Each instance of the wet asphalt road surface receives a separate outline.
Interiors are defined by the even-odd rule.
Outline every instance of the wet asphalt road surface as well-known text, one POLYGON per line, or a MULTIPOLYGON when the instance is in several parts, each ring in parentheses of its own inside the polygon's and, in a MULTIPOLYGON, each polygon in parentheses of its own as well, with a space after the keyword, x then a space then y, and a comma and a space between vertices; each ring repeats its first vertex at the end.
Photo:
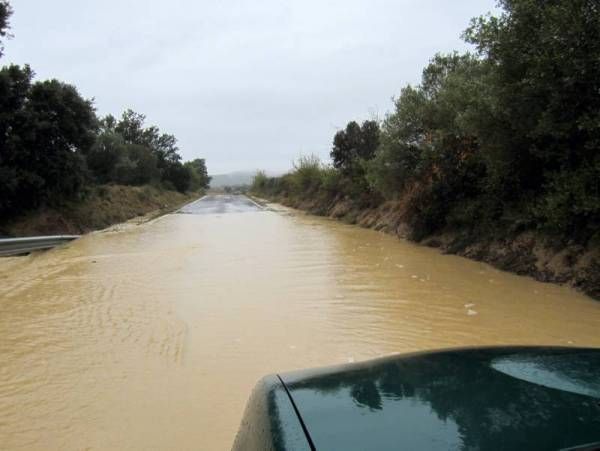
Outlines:
POLYGON ((177 213, 190 214, 214 214, 237 213, 261 211, 262 207, 257 204, 244 195, 230 195, 212 194, 205 196, 198 200, 186 205, 180 209, 177 213))

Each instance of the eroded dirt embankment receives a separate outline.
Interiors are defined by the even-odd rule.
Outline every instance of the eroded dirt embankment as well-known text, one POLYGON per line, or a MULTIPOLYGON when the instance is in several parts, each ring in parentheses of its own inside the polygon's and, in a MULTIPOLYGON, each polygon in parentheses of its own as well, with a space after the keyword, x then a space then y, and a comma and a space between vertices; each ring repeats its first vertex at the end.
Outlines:
POLYGON ((44 207, 15 218, 0 222, 0 235, 13 237, 24 236, 63 234, 79 234, 100 229, 138 217, 147 216, 153 217, 169 212, 198 197, 199 193, 183 194, 178 192, 159 189, 151 186, 138 186, 104 185, 94 187, 85 199, 79 202, 71 202, 59 207, 44 207))
POLYGON ((412 238, 416 235, 403 218, 402 205, 398 202, 387 202, 375 208, 359 209, 350 200, 338 200, 326 203, 316 199, 300 201, 286 197, 277 197, 270 200, 317 215, 330 217, 349 223, 395 235, 405 239, 411 239, 427 246, 437 248, 444 253, 454 254, 491 264, 497 268, 519 274, 529 276, 541 281, 570 285, 600 301, 600 247, 561 241, 544 236, 535 231, 526 231, 499 237, 483 237, 459 231, 446 230, 418 240, 412 238))

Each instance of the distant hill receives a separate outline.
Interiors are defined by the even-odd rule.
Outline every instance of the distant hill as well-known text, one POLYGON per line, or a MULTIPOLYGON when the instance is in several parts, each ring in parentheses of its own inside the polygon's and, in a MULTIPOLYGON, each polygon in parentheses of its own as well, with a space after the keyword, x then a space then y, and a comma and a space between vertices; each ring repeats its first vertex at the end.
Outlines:
MULTIPOLYGON (((222 188, 226 186, 237 186, 250 185, 257 171, 238 171, 230 173, 211 175, 210 188, 222 188)), ((268 175, 272 176, 281 174, 269 173, 268 175)))
POLYGON ((222 188, 226 186, 235 186, 250 185, 256 172, 257 171, 239 171, 235 172, 224 174, 211 175, 210 188, 222 188))

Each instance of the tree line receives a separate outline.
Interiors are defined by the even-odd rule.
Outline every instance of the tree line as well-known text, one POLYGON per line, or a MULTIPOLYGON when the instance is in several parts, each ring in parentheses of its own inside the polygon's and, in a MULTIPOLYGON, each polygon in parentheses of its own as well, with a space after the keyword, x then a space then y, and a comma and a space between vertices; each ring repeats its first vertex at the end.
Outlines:
MULTIPOLYGON (((98 118, 92 101, 82 98, 75 87, 57 80, 35 81, 33 70, 28 66, 9 65, 0 68, 0 217, 6 217, 44 205, 56 205, 68 200, 82 199, 94 184, 115 183, 129 185, 151 184, 182 192, 207 188, 210 180, 203 158, 183 164, 175 136, 160 132, 158 126, 145 126, 145 116, 128 109, 118 119, 110 115, 98 118)), ((3 41, 9 34, 9 20, 13 10, 7 0, 0 0, 0 58, 4 50, 3 41)))
POLYGON ((474 52, 435 55, 423 71, 420 85, 404 87, 394 102, 394 109, 381 121, 352 122, 335 134, 331 153, 332 165, 325 165, 313 157, 303 157, 290 173, 278 178, 270 178, 259 172, 254 181, 254 191, 263 195, 321 199, 324 203, 347 198, 360 207, 374 207, 386 201, 399 201, 403 218, 411 227, 417 239, 444 228, 504 233, 534 229, 580 241, 600 240, 600 4, 595 0, 500 0, 501 14, 473 18, 462 39, 474 46, 474 52))

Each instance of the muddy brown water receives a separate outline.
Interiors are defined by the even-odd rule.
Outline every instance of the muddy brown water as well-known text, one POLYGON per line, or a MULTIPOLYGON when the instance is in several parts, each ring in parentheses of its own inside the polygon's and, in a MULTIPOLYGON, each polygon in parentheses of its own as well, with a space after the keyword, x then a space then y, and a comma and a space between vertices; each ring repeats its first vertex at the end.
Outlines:
POLYGON ((569 289, 497 271, 489 266, 414 245, 383 234, 306 215, 272 205, 272 209, 238 208, 221 207, 219 198, 209 198, 210 208, 197 214, 172 214, 142 225, 127 225, 91 234, 67 246, 31 256, 0 260, 0 448, 18 450, 145 449, 228 449, 233 441, 247 397, 256 381, 268 373, 368 359, 394 353, 456 346, 497 344, 600 345, 600 303, 569 289))

